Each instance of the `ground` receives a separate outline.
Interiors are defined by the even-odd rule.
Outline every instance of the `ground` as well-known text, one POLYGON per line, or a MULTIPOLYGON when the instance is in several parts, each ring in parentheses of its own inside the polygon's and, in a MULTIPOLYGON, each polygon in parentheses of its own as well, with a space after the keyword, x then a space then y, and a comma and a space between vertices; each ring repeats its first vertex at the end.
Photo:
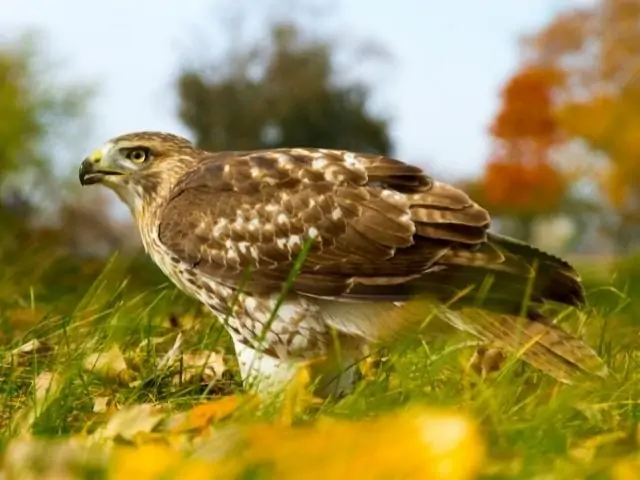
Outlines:
MULTIPOLYGON (((591 478, 640 478, 640 368, 640 259, 623 259, 604 269, 594 258, 577 267, 584 272, 591 308, 583 314, 568 313, 561 321, 596 347, 613 371, 611 380, 565 386, 516 361, 486 380, 462 373, 473 352, 472 338, 462 334, 441 341, 419 336, 390 345, 363 368, 365 378, 354 395, 322 405, 304 394, 304 371, 282 405, 264 405, 240 392, 231 344, 219 327, 201 307, 172 288, 145 259, 100 261, 49 257, 46 249, 7 262, 0 273, 0 361, 0 467, 8 478, 28 478, 21 469, 69 468, 51 461, 53 449, 61 449, 70 463, 84 462, 89 476, 65 478, 121 478, 154 478, 148 475, 167 468, 198 450, 215 456, 217 478, 311 478, 311 465, 328 475, 345 474, 345 457, 351 462, 349 476, 387 478, 425 478, 439 470, 442 478, 591 478), (240 438, 254 449, 242 452, 229 447, 240 438), (94 461, 78 452, 97 451, 94 461), (411 458, 420 458, 425 464, 413 465, 411 458)), ((212 472, 205 460, 190 460, 188 472, 212 472)))

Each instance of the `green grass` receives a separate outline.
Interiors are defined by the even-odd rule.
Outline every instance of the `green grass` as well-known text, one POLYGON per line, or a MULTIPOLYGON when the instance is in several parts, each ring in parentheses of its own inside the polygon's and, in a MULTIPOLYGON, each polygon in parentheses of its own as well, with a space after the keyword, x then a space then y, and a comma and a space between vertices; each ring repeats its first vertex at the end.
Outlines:
MULTIPOLYGON (((229 340, 218 324, 194 301, 176 291, 146 259, 113 259, 107 263, 62 257, 51 258, 49 251, 35 248, 14 261, 6 257, 0 276, 0 358, 5 360, 0 370, 0 452, 29 425, 33 433, 42 437, 59 437, 96 429, 104 420, 104 415, 93 412, 95 398, 106 397, 122 406, 161 401, 177 411, 187 409, 217 395, 231 394, 240 387, 229 340), (199 382, 173 383, 167 375, 159 374, 155 365, 172 346, 179 330, 184 333, 183 353, 224 349, 229 372, 211 386, 199 382), (82 368, 87 356, 115 345, 123 352, 129 371, 126 378, 104 378, 82 368), (44 371, 60 375, 60 389, 51 402, 42 406, 32 424, 25 423, 22 414, 35 403, 34 379, 44 371), (34 339, 41 343, 41 349, 7 361, 12 351, 34 339)), ((638 453, 640 406, 639 334, 640 312, 640 259, 626 259, 609 272, 592 273, 585 279, 591 304, 584 315, 567 315, 566 329, 580 332, 612 368, 613 378, 567 387, 517 361, 510 369, 484 380, 464 378, 461 372, 473 349, 463 346, 471 339, 462 333, 443 339, 417 335, 388 346, 388 360, 350 396, 299 415, 298 422, 312 421, 318 416, 355 419, 395 410, 410 404, 445 406, 470 414, 478 422, 489 449, 482 478, 608 478, 612 464, 638 453), (600 445, 592 448, 587 445, 599 438, 600 445)), ((594 265, 586 265, 584 271, 594 272, 594 265)))

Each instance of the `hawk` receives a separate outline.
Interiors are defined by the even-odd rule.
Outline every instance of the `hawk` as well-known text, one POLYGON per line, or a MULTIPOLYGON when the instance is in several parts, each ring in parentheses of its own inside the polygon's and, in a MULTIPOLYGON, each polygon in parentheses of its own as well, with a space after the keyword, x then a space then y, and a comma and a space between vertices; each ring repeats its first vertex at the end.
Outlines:
POLYGON ((177 287, 206 305, 223 324, 233 340, 243 382, 262 391, 275 391, 291 379, 300 363, 310 364, 318 379, 316 394, 324 396, 351 392, 357 376, 355 366, 370 345, 407 332, 415 332, 430 314, 450 325, 471 333, 499 351, 516 352, 527 362, 562 381, 570 382, 579 372, 604 376, 607 368, 592 349, 554 324, 542 311, 547 304, 582 305, 585 296, 577 271, 567 262, 521 242, 489 232, 490 214, 461 190, 432 178, 422 169, 386 156, 320 148, 286 148, 250 151, 206 152, 180 136, 158 132, 137 132, 115 137, 82 161, 78 177, 82 185, 101 184, 112 189, 130 209, 137 224, 145 250, 177 287))

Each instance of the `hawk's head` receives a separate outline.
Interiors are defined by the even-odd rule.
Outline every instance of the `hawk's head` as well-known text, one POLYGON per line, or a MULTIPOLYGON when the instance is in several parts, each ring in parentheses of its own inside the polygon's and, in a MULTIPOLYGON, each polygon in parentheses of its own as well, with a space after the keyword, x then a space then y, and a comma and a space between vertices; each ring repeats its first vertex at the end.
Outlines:
POLYGON ((130 208, 135 216, 143 205, 151 205, 158 199, 164 197, 163 193, 168 192, 179 178, 196 164, 201 153, 186 139, 175 135, 157 132, 136 132, 114 138, 83 160, 79 172, 79 177, 81 185, 102 184, 112 189, 130 208))

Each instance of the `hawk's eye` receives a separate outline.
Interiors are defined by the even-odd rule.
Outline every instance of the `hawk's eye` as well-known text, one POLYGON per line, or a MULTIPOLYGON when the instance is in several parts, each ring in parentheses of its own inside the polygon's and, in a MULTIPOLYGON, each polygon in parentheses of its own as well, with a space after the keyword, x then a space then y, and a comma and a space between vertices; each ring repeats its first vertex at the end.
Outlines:
POLYGON ((148 159, 148 150, 141 148, 133 148, 126 153, 126 158, 136 163, 141 163, 148 159))

